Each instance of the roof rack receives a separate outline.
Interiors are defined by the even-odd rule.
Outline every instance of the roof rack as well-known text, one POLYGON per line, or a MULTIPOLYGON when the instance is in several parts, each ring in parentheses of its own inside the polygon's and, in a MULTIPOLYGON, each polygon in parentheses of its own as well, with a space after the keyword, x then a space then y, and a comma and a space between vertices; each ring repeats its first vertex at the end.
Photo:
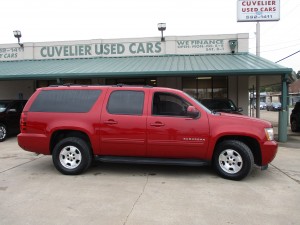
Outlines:
POLYGON ((49 87, 61 87, 68 86, 66 87, 75 86, 102 86, 119 87, 138 87, 153 88, 153 86, 147 85, 132 85, 124 84, 120 83, 115 85, 110 85, 94 84, 76 84, 70 83, 67 83, 63 84, 57 84, 47 86, 49 87))
POLYGON ((127 87, 125 86, 130 87, 142 87, 149 88, 153 88, 153 86, 147 85, 131 85, 119 83, 120 84, 112 85, 118 87, 122 87, 124 86, 127 87))
POLYGON ((61 84, 49 85, 49 87, 54 87, 67 86, 82 86, 80 84, 66 83, 65 84, 61 84))

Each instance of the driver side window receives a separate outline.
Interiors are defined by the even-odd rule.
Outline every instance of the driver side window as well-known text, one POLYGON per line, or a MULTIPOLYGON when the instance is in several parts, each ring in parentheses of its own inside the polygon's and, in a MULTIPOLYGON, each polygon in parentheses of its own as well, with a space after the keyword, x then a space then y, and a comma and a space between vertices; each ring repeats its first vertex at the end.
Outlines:
POLYGON ((187 109, 190 104, 179 96, 168 93, 156 92, 153 97, 152 108, 152 115, 173 116, 181 116, 186 117, 187 115, 187 109))

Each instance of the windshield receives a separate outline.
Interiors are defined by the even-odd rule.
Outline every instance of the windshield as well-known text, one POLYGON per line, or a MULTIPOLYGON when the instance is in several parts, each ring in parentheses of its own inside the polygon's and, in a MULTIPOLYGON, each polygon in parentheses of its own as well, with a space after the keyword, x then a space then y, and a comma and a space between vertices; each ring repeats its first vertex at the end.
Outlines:
POLYGON ((196 99, 187 93, 185 92, 183 92, 184 94, 188 96, 188 97, 194 101, 194 103, 200 106, 202 107, 200 108, 203 108, 206 112, 211 113, 212 113, 212 111, 202 104, 196 99))
POLYGON ((230 107, 233 111, 237 111, 237 107, 236 106, 233 102, 232 100, 228 100, 228 102, 230 106, 230 107))
POLYGON ((223 111, 225 112, 238 111, 237 107, 235 105, 231 100, 227 99, 202 99, 201 102, 201 104, 205 105, 208 108, 214 111, 223 111))
POLYGON ((7 108, 9 104, 9 103, 0 102, 0 112, 4 112, 7 108))

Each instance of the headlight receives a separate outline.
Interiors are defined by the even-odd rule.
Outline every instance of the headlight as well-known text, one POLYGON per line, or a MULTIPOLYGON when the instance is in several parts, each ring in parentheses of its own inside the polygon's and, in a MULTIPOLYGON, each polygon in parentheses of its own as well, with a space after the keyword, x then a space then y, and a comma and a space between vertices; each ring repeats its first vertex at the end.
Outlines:
POLYGON ((265 128, 265 132, 266 134, 267 140, 272 141, 274 140, 274 133, 273 128, 265 128))

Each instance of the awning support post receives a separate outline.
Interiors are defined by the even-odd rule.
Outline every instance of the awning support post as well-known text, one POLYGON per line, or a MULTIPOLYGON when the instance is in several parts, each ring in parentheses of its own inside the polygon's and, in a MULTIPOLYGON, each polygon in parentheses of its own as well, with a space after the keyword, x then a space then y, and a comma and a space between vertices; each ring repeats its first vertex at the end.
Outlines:
POLYGON ((281 142, 287 142, 287 133, 288 115, 288 107, 287 103, 288 97, 288 89, 287 85, 288 85, 287 81, 288 79, 288 75, 286 74, 284 75, 282 75, 282 99, 281 97, 282 108, 280 112, 279 113, 278 135, 278 141, 281 142))
MULTIPOLYGON (((256 118, 260 118, 260 77, 258 74, 256 77, 256 118)), ((259 20, 256 24, 256 54, 259 58, 260 56, 260 24, 259 20)))

